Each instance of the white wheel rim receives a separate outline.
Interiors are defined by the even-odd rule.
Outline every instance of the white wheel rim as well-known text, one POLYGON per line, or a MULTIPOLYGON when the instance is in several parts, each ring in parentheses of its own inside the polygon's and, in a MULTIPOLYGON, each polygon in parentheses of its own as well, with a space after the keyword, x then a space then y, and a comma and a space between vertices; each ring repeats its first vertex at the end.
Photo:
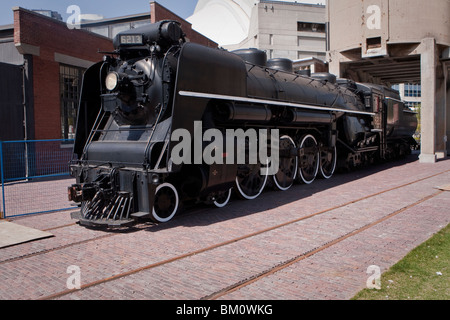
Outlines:
MULTIPOLYGON (((293 183, 289 185, 291 186, 286 187, 282 187, 279 183, 276 177, 276 175, 273 176, 273 180, 277 188, 282 191, 286 191, 290 189, 294 183, 296 177, 298 173, 298 157, 295 157, 295 168, 294 178, 292 182, 293 183)), ((296 145, 294 141, 291 137, 287 136, 284 136, 280 138, 280 141, 284 139, 288 139, 292 144, 294 147, 294 149, 296 145)))
POLYGON ((334 156, 333 167, 332 171, 330 175, 327 175, 324 173, 322 165, 320 166, 321 174, 325 179, 329 179, 333 176, 336 169, 337 159, 337 149, 338 148, 334 147, 334 156))
POLYGON ((228 194, 226 200, 227 201, 225 201, 221 203, 220 203, 216 201, 215 200, 214 205, 218 208, 222 208, 226 206, 229 202, 231 198, 232 191, 231 187, 228 192, 228 194))
POLYGON ((153 218, 157 221, 162 223, 170 221, 175 215, 178 209, 179 203, 179 198, 178 193, 176 189, 172 184, 168 183, 165 183, 158 186, 155 192, 155 197, 161 189, 166 188, 168 188, 172 190, 175 196, 175 207, 171 214, 168 217, 164 218, 160 217, 156 212, 154 206, 152 212, 153 218))
POLYGON ((239 192, 241 196, 248 200, 253 200, 259 197, 263 191, 267 183, 268 177, 267 173, 265 176, 264 174, 264 181, 259 191, 256 195, 252 196, 250 196, 244 193, 244 192, 240 186, 238 177, 236 177, 236 185, 239 192))
MULTIPOLYGON (((314 174, 314 178, 310 180, 306 180, 305 177, 304 178, 301 168, 299 171, 300 176, 302 180, 305 184, 312 184, 315 180, 317 176, 319 170, 320 164, 320 153, 319 151, 316 155, 318 160, 317 161, 317 162, 314 174)), ((317 140, 312 135, 308 135, 304 137, 301 143, 300 148, 303 148, 304 145, 307 140, 307 139, 311 138, 314 142, 317 147, 317 140)))

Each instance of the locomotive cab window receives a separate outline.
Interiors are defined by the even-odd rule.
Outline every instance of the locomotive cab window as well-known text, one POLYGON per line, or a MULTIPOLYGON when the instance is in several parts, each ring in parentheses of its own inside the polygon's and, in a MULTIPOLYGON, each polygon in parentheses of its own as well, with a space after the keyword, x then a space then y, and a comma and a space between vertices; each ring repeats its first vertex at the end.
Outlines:
POLYGON ((61 137, 64 139, 74 139, 77 113, 81 90, 82 75, 85 70, 81 68, 64 65, 60 65, 60 93, 61 115, 61 137))

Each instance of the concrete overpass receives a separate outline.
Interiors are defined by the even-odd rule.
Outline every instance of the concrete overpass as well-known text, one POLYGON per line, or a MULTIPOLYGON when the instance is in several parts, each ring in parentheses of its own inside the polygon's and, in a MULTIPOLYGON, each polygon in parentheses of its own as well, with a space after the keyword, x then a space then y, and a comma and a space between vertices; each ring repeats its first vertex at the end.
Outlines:
POLYGON ((430 0, 426 2, 419 0, 341 0, 339 1, 328 1, 327 11, 329 24, 329 47, 328 58, 330 62, 330 72, 339 76, 352 79, 356 81, 390 85, 400 83, 418 83, 422 85, 422 147, 420 162, 433 163, 446 156, 450 151, 450 73, 450 0, 430 0))

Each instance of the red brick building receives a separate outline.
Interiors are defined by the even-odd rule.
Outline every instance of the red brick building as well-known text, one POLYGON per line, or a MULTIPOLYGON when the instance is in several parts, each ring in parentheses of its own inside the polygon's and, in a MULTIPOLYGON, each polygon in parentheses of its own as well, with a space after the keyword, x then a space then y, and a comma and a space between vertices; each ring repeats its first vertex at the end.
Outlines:
POLYGON ((150 2, 151 14, 151 22, 155 23, 162 20, 174 20, 180 22, 183 30, 189 42, 192 42, 204 45, 205 46, 216 48, 218 47, 218 44, 194 30, 192 28, 192 24, 178 16, 169 10, 162 6, 155 1, 150 2))
MULTIPOLYGON (((15 67, 18 74, 16 77, 21 83, 13 86, 17 89, 15 108, 20 109, 15 115, 15 119, 6 119, 5 115, 10 115, 11 102, 8 107, 0 105, 1 122, 8 123, 12 127, 19 127, 24 125, 24 129, 20 128, 17 133, 5 135, 0 129, 0 140, 22 140, 69 139, 73 138, 83 72, 93 64, 101 60, 103 55, 97 51, 113 51, 113 46, 110 38, 85 30, 69 29, 64 22, 16 6, 13 10, 14 16, 14 26, 0 27, 0 63, 3 62, 5 69, 9 66, 15 67), (23 70, 23 84, 20 77, 20 70, 23 70)), ((217 44, 193 30, 189 23, 155 2, 150 2, 151 11, 149 23, 167 19, 176 20, 181 23, 189 41, 217 48, 217 44)), ((113 23, 114 19, 108 19, 107 23, 113 23)), ((0 77, 6 77, 1 72, 0 77)), ((132 29, 134 24, 129 24, 132 29)))
POLYGON ((28 125, 35 128, 30 134, 35 140, 69 138, 74 126, 70 119, 76 113, 79 92, 81 85, 82 72, 92 64, 102 59, 102 54, 97 53, 98 50, 111 51, 113 48, 111 40, 82 30, 71 30, 62 22, 18 7, 13 9, 14 13, 14 43, 19 53, 23 55, 28 68, 29 94, 29 100, 27 104, 28 114, 28 125), (73 114, 66 114, 67 120, 64 124, 64 112, 73 114))

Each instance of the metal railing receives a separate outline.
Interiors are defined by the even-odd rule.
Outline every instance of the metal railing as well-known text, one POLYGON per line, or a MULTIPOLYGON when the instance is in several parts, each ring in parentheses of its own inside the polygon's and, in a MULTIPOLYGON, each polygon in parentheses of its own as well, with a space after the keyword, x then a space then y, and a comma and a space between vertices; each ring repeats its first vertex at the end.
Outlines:
POLYGON ((72 158, 73 140, 35 140, 31 141, 0 141, 0 171, 1 185, 0 218, 12 217, 70 209, 67 198, 67 189, 69 174, 69 163, 72 158))

